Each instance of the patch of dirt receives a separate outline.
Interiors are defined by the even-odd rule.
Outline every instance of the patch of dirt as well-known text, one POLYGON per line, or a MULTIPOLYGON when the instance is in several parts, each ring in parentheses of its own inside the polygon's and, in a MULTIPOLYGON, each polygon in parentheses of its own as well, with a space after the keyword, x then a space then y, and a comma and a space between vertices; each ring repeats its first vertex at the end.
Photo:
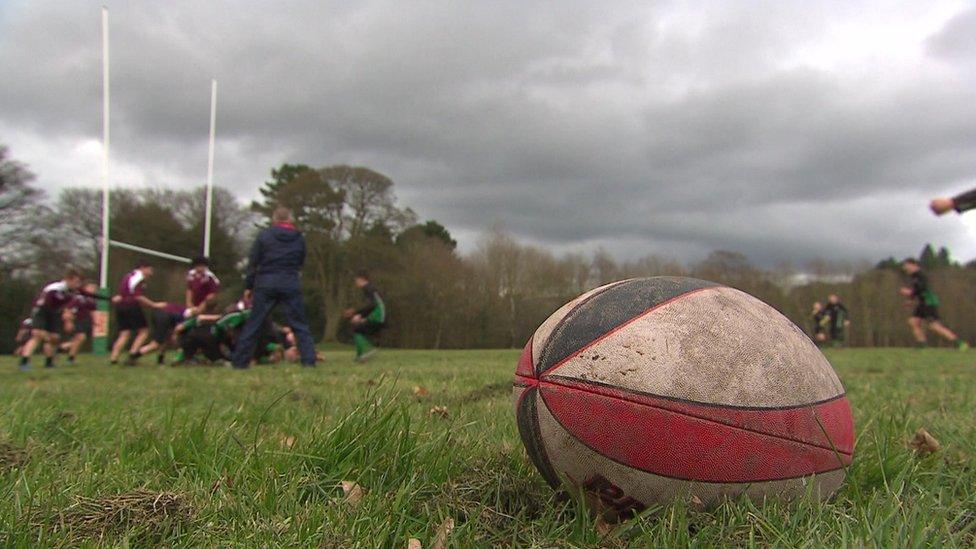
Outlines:
POLYGON ((65 532, 73 539, 99 539, 110 534, 120 534, 134 529, 140 539, 148 540, 162 538, 172 531, 188 525, 196 513, 183 495, 166 492, 153 492, 142 490, 99 498, 76 496, 75 503, 47 518, 39 526, 65 532))
POLYGON ((0 473, 4 473, 21 467, 27 463, 29 456, 27 450, 6 441, 0 441, 0 473))
POLYGON ((320 401, 319 397, 317 396, 301 390, 293 390, 288 397, 289 401, 306 404, 312 406, 318 405, 320 401))
POLYGON ((511 381, 502 382, 489 384, 467 393, 453 400, 453 403, 460 404, 470 404, 478 402, 482 400, 493 398, 504 395, 510 395, 512 390, 512 385, 511 381))

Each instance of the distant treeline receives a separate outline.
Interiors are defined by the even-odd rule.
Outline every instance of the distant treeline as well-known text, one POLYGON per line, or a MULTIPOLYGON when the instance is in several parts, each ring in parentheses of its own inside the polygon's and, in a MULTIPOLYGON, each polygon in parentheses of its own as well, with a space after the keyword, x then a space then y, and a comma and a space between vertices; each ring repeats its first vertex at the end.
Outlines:
MULTIPOLYGON (((261 190, 262 199, 244 207, 227 190, 217 189, 212 260, 214 269, 223 282, 222 305, 231 305, 239 299, 247 248, 256 229, 265 224, 271 207, 280 202, 292 208, 309 244, 304 284, 312 330, 323 340, 344 339, 343 310, 358 305, 359 295, 350 281, 353 271, 369 269, 389 306, 389 328, 382 336, 385 346, 428 348, 481 348, 520 347, 552 311, 586 290, 621 278, 664 275, 691 276, 715 281, 744 290, 771 304, 809 332, 811 304, 834 292, 842 297, 852 316, 849 343, 856 346, 904 346, 912 342, 905 320, 909 312, 897 290, 904 283, 896 260, 890 259, 873 266, 837 265, 818 260, 797 269, 784 264, 772 269, 757 268, 743 254, 718 250, 694 265, 654 256, 619 262, 606 253, 555 255, 545 249, 521 243, 501 228, 488 231, 470 253, 460 254, 448 229, 436 221, 419 222, 412 210, 398 206, 390 178, 364 167, 336 166, 315 169, 308 166, 286 164, 274 170, 261 190)), ((0 230, 17 222, 16 239, 0 245, 3 258, 0 295, 0 350, 9 352, 17 325, 28 313, 31 300, 43 282, 57 278, 66 266, 75 266, 95 279, 99 252, 101 197, 96 190, 70 187, 48 201, 37 189, 22 194, 15 210, 3 210, 12 189, 30 189, 30 172, 0 156, 0 175, 0 230)), ((201 253, 203 210, 203 190, 114 190, 111 214, 113 239, 183 256, 201 253)), ((927 246, 921 255, 935 290, 940 294, 944 322, 969 341, 976 340, 975 268, 952 263, 947 249, 936 252, 927 246)), ((183 301, 185 266, 165 260, 150 260, 158 268, 147 294, 156 299, 183 301)), ((112 287, 138 257, 132 253, 114 249, 111 262, 112 287)))

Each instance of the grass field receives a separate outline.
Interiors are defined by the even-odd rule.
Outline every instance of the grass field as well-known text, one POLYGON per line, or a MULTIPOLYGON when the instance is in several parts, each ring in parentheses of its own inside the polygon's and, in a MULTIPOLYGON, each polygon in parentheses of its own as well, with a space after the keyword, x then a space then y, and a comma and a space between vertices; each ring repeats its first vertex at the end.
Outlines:
POLYGON ((679 545, 842 546, 973 546, 976 541, 976 430, 976 354, 944 350, 839 350, 828 354, 846 385, 855 413, 858 434, 856 455, 844 488, 830 504, 800 503, 790 506, 734 501, 707 512, 686 504, 655 510, 612 529, 597 524, 575 501, 560 501, 527 460, 515 427, 510 384, 518 351, 387 351, 367 366, 352 365, 349 351, 331 350, 328 365, 307 371, 294 366, 258 367, 245 372, 204 368, 110 367, 90 357, 76 366, 19 373, 12 358, 0 358, 0 545, 9 546, 108 544, 192 546, 232 545, 346 547, 405 547, 411 537, 433 547, 439 534, 451 546, 646 546, 679 545), (918 427, 926 427, 942 444, 941 451, 921 457, 906 445, 918 427), (346 497, 342 482, 358 483, 346 497))

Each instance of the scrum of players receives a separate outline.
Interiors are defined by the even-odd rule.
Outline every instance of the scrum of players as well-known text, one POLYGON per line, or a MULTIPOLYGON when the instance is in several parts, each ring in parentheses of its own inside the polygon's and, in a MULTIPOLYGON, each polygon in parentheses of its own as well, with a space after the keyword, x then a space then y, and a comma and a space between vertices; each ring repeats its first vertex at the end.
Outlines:
MULTIPOLYGON (((97 300, 108 299, 114 307, 118 333, 111 349, 110 363, 134 366, 145 356, 155 354, 156 364, 167 364, 167 351, 173 351, 171 365, 223 364, 230 360, 240 331, 251 312, 251 300, 248 295, 221 311, 217 309, 217 299, 220 292, 220 281, 210 269, 206 257, 194 258, 186 279, 185 301, 181 303, 156 301, 146 296, 147 281, 153 276, 153 267, 142 262, 122 278, 114 295, 107 299, 99 295, 97 284, 85 283, 79 271, 68 270, 62 279, 45 285, 35 299, 30 317, 23 320, 17 333, 15 355, 20 357, 20 369, 27 372, 31 367, 31 357, 39 351, 44 357, 45 368, 54 367, 58 353, 66 354, 68 364, 73 364, 84 343, 91 335, 93 314, 97 309, 97 300)), ((280 325, 268 319, 264 322, 253 363, 299 362, 299 355, 294 334, 289 327, 280 325)))

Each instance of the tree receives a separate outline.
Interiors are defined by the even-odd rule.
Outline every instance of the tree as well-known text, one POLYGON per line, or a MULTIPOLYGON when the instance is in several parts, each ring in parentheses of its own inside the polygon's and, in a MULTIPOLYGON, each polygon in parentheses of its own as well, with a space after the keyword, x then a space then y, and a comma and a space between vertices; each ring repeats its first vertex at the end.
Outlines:
POLYGON ((448 229, 436 221, 429 220, 423 224, 418 224, 407 228, 396 237, 396 241, 397 245, 402 245, 427 238, 433 238, 439 240, 451 250, 457 249, 457 241, 453 239, 448 229))
POLYGON ((33 233, 32 229, 44 210, 42 203, 43 192, 31 185, 34 176, 25 165, 9 158, 9 152, 6 146, 0 145, 0 262, 5 270, 14 271, 29 267, 32 262, 30 256, 32 251, 27 236, 33 233))
POLYGON ((302 164, 292 164, 284 163, 278 168, 272 168, 271 173, 271 180, 266 182, 259 190, 264 201, 253 201, 250 208, 257 213, 262 214, 265 218, 269 219, 278 199, 278 195, 281 188, 293 181, 299 176, 311 170, 309 166, 302 164))
POLYGON ((933 248, 932 245, 927 243, 920 253, 919 262, 924 269, 933 269, 938 267, 938 260, 933 248))

